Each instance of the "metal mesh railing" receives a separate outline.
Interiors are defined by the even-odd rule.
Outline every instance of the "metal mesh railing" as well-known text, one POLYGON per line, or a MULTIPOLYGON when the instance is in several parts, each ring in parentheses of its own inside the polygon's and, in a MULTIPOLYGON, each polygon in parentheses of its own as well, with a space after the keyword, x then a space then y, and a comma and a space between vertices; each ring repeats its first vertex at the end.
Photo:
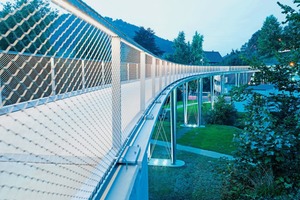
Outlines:
POLYGON ((97 14, 79 0, 70 1, 46 0, 16 0, 1 4, 0 9, 0 145, 0 193, 1 199, 87 199, 93 196, 95 192, 102 188, 108 176, 131 137, 131 132, 147 107, 158 93, 170 83, 178 79, 204 71, 221 71, 216 67, 207 68, 201 67, 181 66, 161 60, 118 35, 116 30, 97 14))
POLYGON ((1 27, 0 45, 1 89, 0 162, 0 196, 4 199, 68 199, 72 198, 79 199, 89 198, 114 161, 122 143, 113 144, 112 131, 112 92, 109 86, 112 82, 112 73, 111 36, 99 29, 48 1, 17 1, 2 7, 0 19, 1 27))

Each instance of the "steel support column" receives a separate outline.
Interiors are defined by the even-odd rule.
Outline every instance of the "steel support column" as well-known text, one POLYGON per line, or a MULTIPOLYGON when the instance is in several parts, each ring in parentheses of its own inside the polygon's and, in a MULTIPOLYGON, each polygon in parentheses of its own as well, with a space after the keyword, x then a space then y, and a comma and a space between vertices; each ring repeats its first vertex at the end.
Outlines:
POLYGON ((177 108, 177 88, 174 88, 172 92, 171 91, 170 101, 171 105, 169 106, 171 107, 170 112, 170 117, 171 135, 171 164, 174 165, 176 164, 176 132, 177 114, 176 116, 177 108))
POLYGON ((221 75, 220 78, 221 94, 222 96, 224 93, 224 75, 221 75))
POLYGON ((188 83, 187 81, 183 86, 183 111, 184 117, 183 115, 184 119, 184 125, 187 125, 188 123, 188 118, 187 114, 188 108, 188 86, 189 88, 188 83))
POLYGON ((198 94, 197 98, 198 108, 198 112, 197 125, 198 127, 202 126, 202 108, 203 98, 202 100, 203 92, 203 78, 201 78, 197 80, 198 94))
POLYGON ((210 87, 211 91, 210 89, 211 101, 211 109, 215 108, 214 107, 214 94, 215 96, 214 89, 214 76, 211 76, 210 78, 210 82, 211 86, 210 87))

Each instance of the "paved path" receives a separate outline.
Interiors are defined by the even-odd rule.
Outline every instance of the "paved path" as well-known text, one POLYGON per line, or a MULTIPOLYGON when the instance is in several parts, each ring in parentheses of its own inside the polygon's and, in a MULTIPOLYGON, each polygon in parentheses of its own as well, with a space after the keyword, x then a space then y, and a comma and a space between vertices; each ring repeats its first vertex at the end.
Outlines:
MULTIPOLYGON (((201 149, 187 146, 177 144, 177 150, 185 151, 187 152, 194 153, 196 154, 205 156, 215 158, 226 158, 230 160, 232 160, 234 159, 233 156, 232 156, 225 154, 215 152, 201 149)), ((152 139, 151 143, 154 144, 161 146, 170 146, 170 144, 169 142, 157 141, 153 141, 152 139)))

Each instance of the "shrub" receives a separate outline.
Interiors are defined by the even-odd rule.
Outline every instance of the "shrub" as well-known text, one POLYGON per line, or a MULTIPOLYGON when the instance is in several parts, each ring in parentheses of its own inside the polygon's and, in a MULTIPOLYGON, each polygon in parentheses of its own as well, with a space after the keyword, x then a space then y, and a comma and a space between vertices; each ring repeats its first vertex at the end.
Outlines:
POLYGON ((214 109, 209 112, 206 112, 205 117, 206 123, 209 124, 229 125, 233 126, 234 125, 235 125, 237 118, 237 111, 232 103, 233 102, 228 103, 227 104, 224 96, 220 96, 216 102, 214 106, 214 109))

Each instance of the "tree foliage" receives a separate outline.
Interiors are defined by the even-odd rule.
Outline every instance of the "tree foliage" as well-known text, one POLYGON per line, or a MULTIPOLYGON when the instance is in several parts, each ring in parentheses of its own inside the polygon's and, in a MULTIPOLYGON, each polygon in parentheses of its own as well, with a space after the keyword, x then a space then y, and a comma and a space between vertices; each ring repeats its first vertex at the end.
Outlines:
POLYGON ((57 15, 57 12, 51 9, 48 2, 41 0, 35 0, 31 1, 25 0, 16 0, 12 2, 10 1, 4 4, 3 8, 0 12, 0 17, 7 19, 0 22, 0 31, 1 35, 6 35, 0 41, 0 49, 2 50, 15 51, 20 52, 23 50, 28 53, 33 53, 44 54, 49 49, 50 45, 48 40, 49 32, 47 28, 52 21, 57 15), (15 45, 10 45, 15 43, 15 45))
POLYGON ((223 59, 223 60, 222 64, 226 66, 238 66, 247 65, 248 63, 244 60, 242 55, 241 52, 241 51, 236 50, 232 50, 232 52, 228 55, 226 55, 223 59))
POLYGON ((161 56, 164 52, 160 50, 157 46, 155 42, 155 36, 154 38, 155 32, 151 29, 149 28, 145 29, 144 27, 140 27, 140 29, 139 30, 135 32, 134 41, 136 42, 149 51, 158 56, 161 56))
POLYGON ((190 63, 194 65, 199 65, 203 64, 204 60, 203 49, 203 43, 204 39, 203 35, 200 34, 196 31, 192 41, 191 48, 191 54, 190 63))
POLYGON ((264 22, 259 34, 258 41, 258 51, 260 55, 268 57, 274 56, 281 48, 282 34, 282 29, 279 22, 278 22, 277 18, 272 15, 268 16, 264 22))
POLYGON ((170 55, 167 56, 166 59, 180 64, 195 65, 203 65, 205 60, 204 57, 203 50, 203 46, 204 36, 200 34, 197 32, 195 32, 195 36, 194 34, 193 39, 191 45, 190 42, 186 42, 185 35, 185 34, 182 30, 178 35, 176 39, 174 39, 173 43, 174 53, 170 55))
MULTIPOLYGON (((226 181, 225 187, 229 192, 225 192, 225 198, 238 199, 275 199, 276 197, 284 199, 294 199, 297 194, 299 197, 300 179, 300 95, 300 80, 298 77, 300 56, 296 38, 300 37, 299 33, 292 32, 288 33, 278 41, 279 35, 262 29, 262 33, 259 37, 267 38, 275 43, 270 43, 262 39, 258 39, 261 46, 263 44, 269 47, 259 51, 265 55, 272 55, 276 57, 277 63, 272 66, 265 65, 263 61, 259 59, 252 59, 252 63, 253 69, 261 70, 256 75, 252 83, 256 85, 265 82, 271 84, 276 88, 276 92, 264 95, 247 90, 238 90, 239 97, 244 96, 244 99, 248 99, 249 103, 247 107, 247 118, 244 131, 236 137, 238 149, 235 155, 235 161, 227 166, 224 172, 226 181), (279 42, 285 44, 289 49, 289 53, 279 53, 280 46, 279 42), (294 44, 289 44, 288 38, 293 38, 294 44), (264 35, 269 32, 269 36, 264 35)), ((300 20, 299 16, 300 12, 295 10, 290 7, 281 5, 287 15, 287 23, 299 24, 300 20)), ((273 28, 278 28, 275 18, 270 18, 271 23, 264 23, 265 27, 273 28), (271 24, 275 26, 268 26, 271 24)))
POLYGON ((209 124, 232 125, 231 126, 235 125, 237 117, 237 111, 234 106, 232 102, 227 103, 224 96, 219 96, 217 101, 215 102, 214 109, 207 113, 206 117, 206 123, 209 124))
POLYGON ((181 64, 189 64, 190 52, 190 47, 188 43, 186 43, 185 38, 185 34, 182 30, 181 32, 179 32, 178 36, 173 42, 174 51, 173 55, 170 56, 169 59, 174 62, 181 64))

